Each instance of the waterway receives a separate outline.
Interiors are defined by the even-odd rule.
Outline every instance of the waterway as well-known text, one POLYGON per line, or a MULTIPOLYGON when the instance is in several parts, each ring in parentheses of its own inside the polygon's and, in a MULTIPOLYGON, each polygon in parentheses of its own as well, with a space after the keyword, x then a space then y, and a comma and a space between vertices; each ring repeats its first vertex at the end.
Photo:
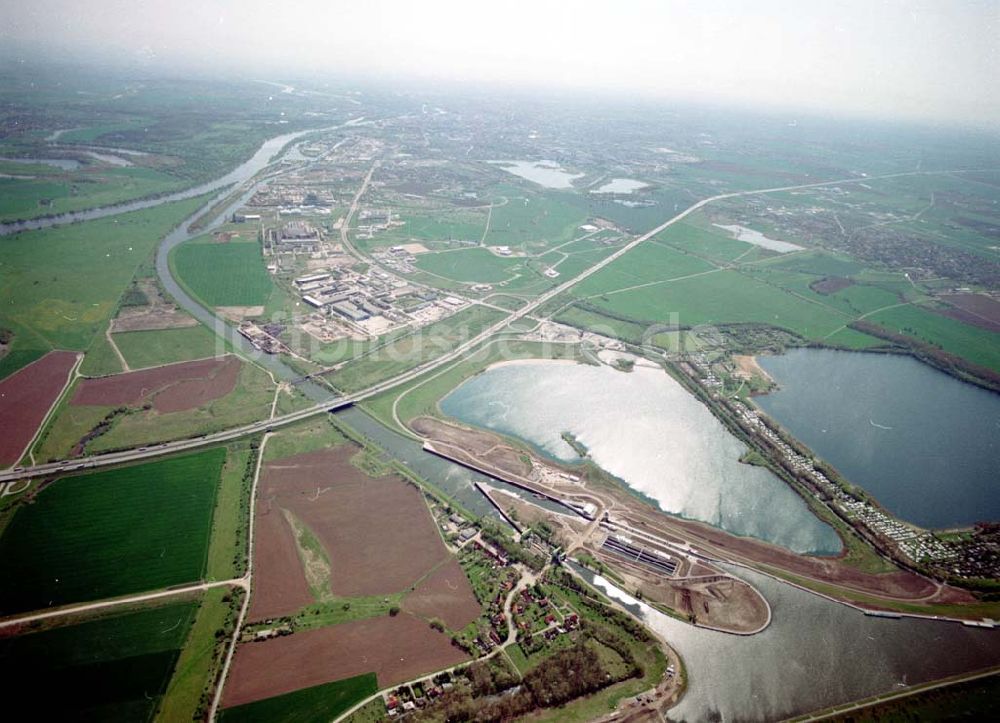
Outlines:
POLYGON ((593 193, 604 194, 604 193, 623 194, 628 194, 646 187, 650 184, 638 180, 622 178, 614 178, 593 191, 593 193))
POLYGON ((0 161, 25 165, 46 165, 63 170, 74 170, 80 167, 81 163, 77 160, 73 159, 57 158, 40 158, 18 157, 0 157, 0 161))
POLYGON ((785 253, 793 251, 802 250, 804 247, 785 241, 772 239, 755 230, 738 225, 731 225, 713 224, 714 226, 730 232, 735 239, 747 243, 781 253, 785 253))
POLYGON ((490 163, 498 165, 503 170, 520 177, 538 184, 546 188, 557 189, 571 189, 573 179, 581 178, 585 174, 572 174, 562 168, 557 162, 543 160, 541 161, 490 161, 490 163))
POLYGON ((738 462, 747 447, 729 433, 710 411, 661 369, 636 366, 629 374, 611 368, 545 360, 494 366, 464 383, 441 401, 441 411, 462 421, 519 438, 551 458, 568 463, 580 462, 575 450, 561 436, 567 431, 586 447, 593 461, 671 514, 708 522, 734 534, 756 537, 802 553, 838 553, 842 544, 832 528, 818 519, 796 493, 767 469, 738 462))
MULTIPOLYGON (((245 182, 270 163, 286 144, 304 135, 332 128, 310 130, 284 134, 267 140, 250 159, 226 174, 216 179, 185 190, 156 197, 137 200, 116 205, 60 214, 43 218, 21 221, 0 223, 0 236, 21 231, 42 229, 56 225, 91 220, 133 211, 151 208, 165 203, 192 198, 245 182)), ((49 162, 39 159, 30 162, 49 162)), ((71 162, 80 165, 78 161, 71 162)))
POLYGON ((761 633, 746 638, 694 627, 658 612, 613 587, 610 582, 576 566, 586 578, 637 613, 679 653, 689 674, 689 688, 680 702, 669 714, 671 720, 701 721, 720 720, 777 720, 833 705, 1000 663, 1000 631, 971 628, 952 622, 872 617, 754 572, 730 567, 729 571, 753 584, 767 599, 772 609, 772 623, 761 633))
POLYGON ((760 407, 852 482, 871 492, 887 509, 903 519, 928 528, 944 528, 987 520, 1000 521, 1000 494, 996 493, 1000 463, 1000 395, 957 380, 910 357, 816 349, 797 349, 780 356, 760 357, 757 362, 779 383, 779 390, 755 400, 760 407))

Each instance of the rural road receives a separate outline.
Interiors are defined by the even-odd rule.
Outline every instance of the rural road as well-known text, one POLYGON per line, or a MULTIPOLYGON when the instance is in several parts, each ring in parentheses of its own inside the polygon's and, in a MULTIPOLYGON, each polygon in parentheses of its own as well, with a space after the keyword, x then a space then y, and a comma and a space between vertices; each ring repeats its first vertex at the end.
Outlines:
MULTIPOLYGON (((97 468, 152 458, 230 441, 295 423, 319 414, 338 410, 378 395, 460 357, 512 323, 532 313, 552 299, 605 268, 639 245, 707 205, 725 199, 822 187, 917 175, 932 175, 957 172, 952 171, 917 171, 843 179, 720 194, 700 200, 653 229, 636 238, 609 256, 572 278, 544 293, 451 351, 368 388, 334 400, 322 402, 296 412, 209 435, 125 451, 91 456, 76 460, 49 463, 0 472, 0 483, 22 479, 97 468)), ((356 208, 360 193, 352 205, 352 213, 356 208)), ((370 178, 373 168, 366 177, 365 186, 370 178)))
POLYGON ((44 612, 6 618, 0 621, 0 629, 7 628, 73 614, 82 613, 129 604, 141 603, 168 597, 176 596, 192 592, 200 592, 219 587, 248 587, 248 582, 246 578, 234 578, 227 580, 201 583, 125 597, 106 600, 80 605, 62 607, 44 612))

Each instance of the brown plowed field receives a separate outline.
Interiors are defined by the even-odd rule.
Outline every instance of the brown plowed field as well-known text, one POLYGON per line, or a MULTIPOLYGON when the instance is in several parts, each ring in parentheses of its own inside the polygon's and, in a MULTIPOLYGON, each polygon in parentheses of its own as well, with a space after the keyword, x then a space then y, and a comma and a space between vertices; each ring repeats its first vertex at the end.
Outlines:
POLYGON ((230 393, 235 389, 242 362, 232 354, 221 357, 166 365, 149 369, 84 380, 80 382, 71 401, 72 405, 129 406, 151 400, 154 408, 161 412, 175 412, 196 408, 230 393))
POLYGON ((465 653, 451 644, 447 636, 430 628, 427 623, 406 613, 397 616, 355 621, 263 641, 243 644, 238 647, 224 691, 223 706, 228 707, 272 697, 300 689, 370 672, 376 672, 379 688, 410 680, 419 675, 455 665, 469 658, 465 653))
POLYGON ((51 351, 41 358, 0 381, 0 468, 15 464, 35 434, 50 408, 59 396, 77 359, 77 353, 65 351, 51 351))
POLYGON ((253 591, 248 620, 257 621, 288 614, 314 602, 301 563, 290 525, 278 506, 271 501, 261 497, 256 510, 254 553, 254 578, 253 591))
POLYGON ((403 609, 423 618, 440 618, 450 630, 460 630, 480 616, 481 608, 469 582, 457 559, 453 557, 438 568, 418 585, 414 591, 407 595, 402 604, 403 609))
POLYGON ((962 293, 962 294, 943 295, 941 298, 950 304, 952 308, 940 311, 944 315, 981 328, 1000 333, 1000 302, 988 296, 981 294, 962 293))
POLYGON ((254 599, 251 609, 252 619, 294 612, 301 606, 304 578, 291 529, 279 513, 282 508, 290 511, 308 526, 324 547, 331 564, 331 592, 338 596, 349 597, 388 594, 406 590, 449 555, 419 491, 400 477, 390 476, 377 479, 369 477, 349 462, 359 449, 350 444, 269 462, 262 469, 256 514, 259 530, 255 537, 255 558, 261 565, 255 570, 254 599))

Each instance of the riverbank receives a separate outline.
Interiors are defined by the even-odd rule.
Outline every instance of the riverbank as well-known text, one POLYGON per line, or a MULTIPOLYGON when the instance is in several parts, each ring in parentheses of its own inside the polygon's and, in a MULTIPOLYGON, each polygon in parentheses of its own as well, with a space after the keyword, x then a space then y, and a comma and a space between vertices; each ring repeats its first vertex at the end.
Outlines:
POLYGON ((678 549, 695 549, 705 558, 729 561, 781 577, 835 600, 849 603, 863 609, 942 615, 975 620, 985 617, 1000 617, 1000 603, 981 603, 966 591, 934 583, 906 570, 869 574, 852 566, 842 558, 822 558, 794 553, 758 540, 734 536, 705 523, 673 517, 653 508, 606 479, 597 479, 578 468, 556 465, 533 458, 533 465, 555 467, 567 475, 580 476, 579 482, 553 485, 530 480, 503 465, 503 458, 521 458, 524 452, 510 447, 498 436, 489 444, 491 432, 464 429, 456 425, 438 422, 434 425, 421 425, 421 432, 431 436, 435 453, 498 478, 556 498, 570 495, 595 500, 608 514, 613 526, 643 531, 670 542, 678 549), (467 432, 476 440, 470 447, 491 450, 487 457, 463 447, 462 438, 467 432))

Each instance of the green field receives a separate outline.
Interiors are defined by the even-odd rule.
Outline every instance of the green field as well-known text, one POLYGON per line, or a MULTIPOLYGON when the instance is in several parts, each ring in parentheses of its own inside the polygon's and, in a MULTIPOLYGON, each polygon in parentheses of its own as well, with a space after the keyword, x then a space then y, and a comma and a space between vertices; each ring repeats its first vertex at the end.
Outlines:
POLYGON ((0 640, 0 672, 10 695, 16 694, 35 720, 115 721, 130 722, 151 720, 172 675, 179 654, 196 615, 197 604, 183 601, 157 607, 0 640))
POLYGON ((378 691, 375 673, 369 673, 359 676, 308 688, 271 698, 222 710, 218 719, 226 723, 252 723, 257 721, 264 723, 327 723, 357 703, 378 691))
POLYGON ((753 246, 745 242, 734 239, 729 232, 713 226, 705 217, 703 212, 697 212, 683 221, 673 224, 655 237, 657 241, 696 255, 713 263, 725 263, 757 252, 753 246))
POLYGON ((210 306, 263 306, 268 302, 273 286, 265 265, 259 244, 255 242, 245 242, 215 243, 194 241, 182 244, 171 252, 170 260, 180 282, 197 297, 210 306))
POLYGON ((578 228, 588 218, 589 210, 585 199, 576 194, 566 193, 527 193, 523 188, 501 185, 491 190, 491 195, 509 198, 508 203, 493 207, 490 228, 485 240, 485 245, 506 245, 522 248, 530 253, 536 253, 572 239, 578 228))
POLYGON ((853 319, 819 302, 811 303, 787 291, 751 278, 734 270, 719 270, 701 275, 593 298, 588 302, 612 314, 646 322, 671 323, 676 322, 684 326, 730 323, 764 323, 784 328, 808 338, 820 339, 853 319))
POLYGON ((13 350, 37 352, 57 348, 83 351, 88 349, 95 335, 103 334, 120 296, 133 277, 138 266, 150 257, 155 245, 170 229, 192 213, 202 201, 193 199, 109 218, 6 236, 0 246, 0 294, 5 300, 0 307, 0 326, 14 331, 13 350))
POLYGON ((282 429, 271 435, 268 439, 264 454, 264 462, 284 458, 319 450, 345 443, 347 439, 332 423, 331 419, 328 415, 308 420, 282 429))
POLYGON ((869 316, 866 320, 880 325, 892 332, 910 336, 940 347, 945 351, 962 357, 974 363, 1000 372, 1000 334, 951 319, 918 306, 908 305, 885 310, 869 316))
POLYGON ((210 357, 217 353, 217 337, 205 326, 198 324, 197 326, 159 330, 113 333, 113 340, 132 369, 138 369, 164 364, 210 357))
POLYGON ((6 614, 116 596, 196 581, 205 573, 211 523, 225 450, 217 448, 160 461, 65 478, 41 490, 30 504, 20 505, 0 539, 0 577, 5 581, 0 593, 0 613, 6 614))
POLYGON ((405 223, 402 227, 391 231, 393 236, 421 241, 439 241, 444 240, 479 241, 485 228, 486 218, 486 211, 480 209, 468 210, 448 209, 437 214, 404 215, 402 219, 405 223))
POLYGON ((105 335, 100 334, 95 336, 90 346, 85 353, 84 359, 80 367, 80 373, 86 376, 101 376, 119 373, 125 370, 105 335))
POLYGON ((523 259, 507 257, 500 257, 481 247, 421 254, 416 258, 416 267, 427 272, 459 282, 497 283, 509 278, 515 273, 514 268, 523 264, 523 259))
MULTIPOLYGON (((182 189, 189 184, 181 179, 151 168, 139 167, 111 167, 93 165, 70 171, 41 166, 43 176, 36 178, 0 179, 0 221, 21 220, 110 205, 182 189)), ((28 168, 39 169, 36 165, 27 166, 18 164, 17 173, 26 173, 28 168)))
POLYGON ((654 283, 714 270, 715 266, 692 255, 653 243, 645 243, 636 247, 575 287, 573 292, 582 295, 594 295, 647 283, 654 283))

